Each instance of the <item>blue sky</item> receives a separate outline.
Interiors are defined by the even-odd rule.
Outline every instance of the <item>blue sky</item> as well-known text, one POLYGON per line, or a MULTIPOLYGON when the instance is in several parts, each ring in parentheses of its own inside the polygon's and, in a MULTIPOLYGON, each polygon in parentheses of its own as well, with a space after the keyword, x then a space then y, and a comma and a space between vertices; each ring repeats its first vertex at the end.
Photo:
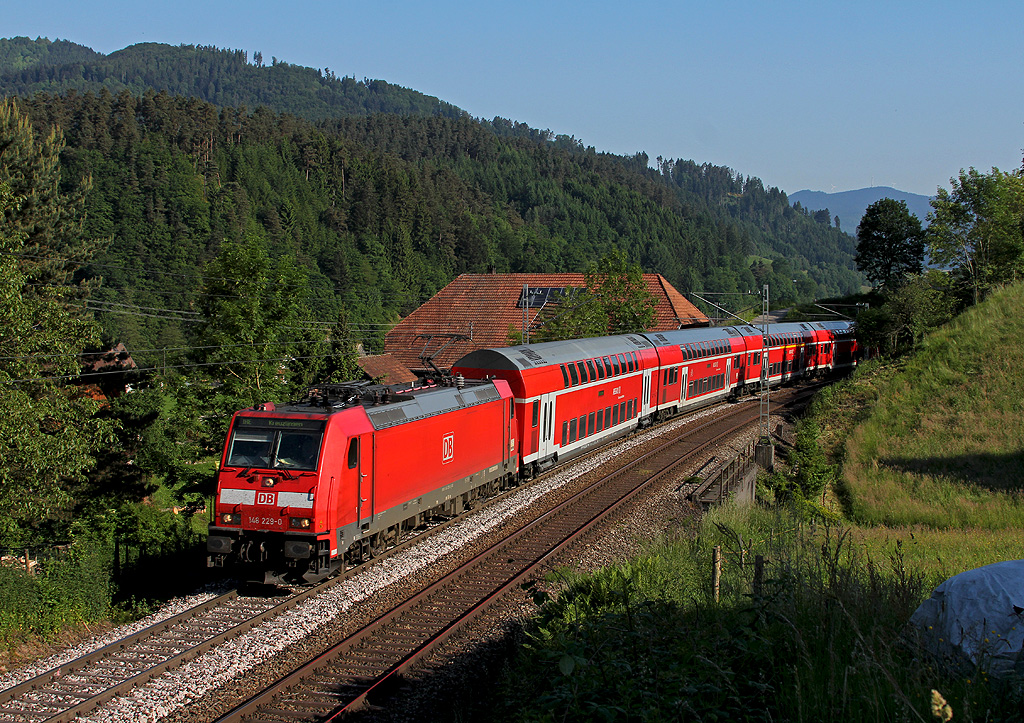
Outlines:
POLYGON ((448 1, 227 2, 186 0, 171 2, 40 0, 8 4, 0 18, 0 35, 69 39, 105 53, 139 42, 213 45, 262 52, 264 56, 362 78, 379 78, 437 96, 479 117, 501 116, 576 137, 600 150, 629 155, 644 150, 650 157, 681 158, 727 166, 791 193, 803 189, 833 192, 880 184, 930 196, 962 168, 1020 168, 1024 141, 1024 11, 1019 2, 834 2, 569 2, 522 0, 512 3, 448 1))

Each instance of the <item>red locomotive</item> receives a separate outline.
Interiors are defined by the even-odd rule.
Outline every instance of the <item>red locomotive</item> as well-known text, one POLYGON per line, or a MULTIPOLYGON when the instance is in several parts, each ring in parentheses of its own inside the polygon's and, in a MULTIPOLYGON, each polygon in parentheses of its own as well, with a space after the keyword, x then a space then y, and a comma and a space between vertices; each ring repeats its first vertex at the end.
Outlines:
POLYGON ((448 386, 429 384, 413 388, 354 383, 318 387, 305 401, 281 406, 265 405, 235 413, 219 470, 214 522, 209 526, 208 563, 211 567, 235 566, 250 579, 292 583, 317 581, 337 570, 345 559, 369 557, 429 516, 459 514, 474 498, 491 494, 516 479, 519 465, 515 430, 515 413, 508 384, 499 381, 474 381, 448 386))
POLYGON ((633 334, 474 351, 455 363, 445 384, 427 382, 415 387, 383 386, 362 382, 318 387, 302 402, 279 406, 265 405, 235 413, 219 469, 215 516, 208 536, 208 564, 212 567, 236 566, 250 578, 273 582, 312 582, 326 577, 348 560, 368 558, 429 517, 457 515, 479 497, 487 496, 547 467, 658 419, 758 389, 763 371, 771 385, 856 365, 859 354, 851 322, 811 322, 770 325, 765 346, 762 331, 748 325, 633 334))

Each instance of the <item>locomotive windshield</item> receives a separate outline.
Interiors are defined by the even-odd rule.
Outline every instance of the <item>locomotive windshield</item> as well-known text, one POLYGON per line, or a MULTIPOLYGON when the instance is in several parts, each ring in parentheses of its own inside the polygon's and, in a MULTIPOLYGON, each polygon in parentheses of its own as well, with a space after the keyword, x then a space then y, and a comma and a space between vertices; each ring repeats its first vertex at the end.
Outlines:
POLYGON ((237 421, 230 438, 226 466, 268 469, 304 470, 311 471, 316 469, 323 435, 323 423, 314 421, 240 417, 237 421))

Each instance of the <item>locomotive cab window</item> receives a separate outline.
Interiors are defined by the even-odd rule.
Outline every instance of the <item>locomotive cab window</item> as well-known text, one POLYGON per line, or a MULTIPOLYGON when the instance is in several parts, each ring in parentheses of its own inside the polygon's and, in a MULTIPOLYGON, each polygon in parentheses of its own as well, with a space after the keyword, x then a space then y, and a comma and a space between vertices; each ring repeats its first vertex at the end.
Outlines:
POLYGON ((257 430, 235 430, 233 435, 227 462, 227 466, 244 467, 268 467, 273 443, 274 432, 270 430, 257 430))
POLYGON ((359 457, 359 440, 355 438, 350 439, 347 455, 347 465, 349 469, 353 469, 358 465, 359 457))
POLYGON ((323 433, 323 424, 319 422, 299 423, 296 428, 283 430, 258 426, 262 420, 241 417, 232 433, 226 466, 269 469, 316 470, 323 433))

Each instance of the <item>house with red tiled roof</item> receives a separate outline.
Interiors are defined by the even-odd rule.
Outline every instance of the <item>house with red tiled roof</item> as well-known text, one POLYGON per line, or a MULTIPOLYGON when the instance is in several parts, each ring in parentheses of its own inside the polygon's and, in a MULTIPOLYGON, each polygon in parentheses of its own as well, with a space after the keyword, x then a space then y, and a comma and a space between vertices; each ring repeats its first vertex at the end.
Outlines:
MULTIPOLYGON (((437 367, 444 369, 463 356, 477 349, 508 346, 513 343, 509 338, 510 330, 536 329, 539 320, 547 317, 563 290, 586 288, 585 276, 581 273, 560 273, 556 274, 463 274, 406 317, 385 336, 385 351, 412 370, 426 368, 422 358, 429 357, 437 367)), ((662 331, 694 326, 708 326, 710 321, 660 274, 643 274, 644 279, 655 304, 655 319, 648 331, 662 331)))
POLYGON ((378 380, 384 384, 411 383, 417 381, 417 376, 409 370, 407 366, 389 354, 359 357, 355 362, 370 380, 378 380))

